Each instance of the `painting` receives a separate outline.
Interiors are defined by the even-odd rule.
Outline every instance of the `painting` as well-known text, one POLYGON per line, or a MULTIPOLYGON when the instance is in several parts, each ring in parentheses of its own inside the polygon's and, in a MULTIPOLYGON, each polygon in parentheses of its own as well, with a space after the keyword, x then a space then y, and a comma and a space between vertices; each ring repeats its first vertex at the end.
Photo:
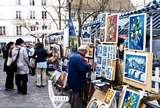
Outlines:
POLYGON ((133 15, 129 17, 129 37, 128 48, 132 50, 140 50, 145 51, 146 35, 146 14, 140 14, 136 15, 133 15))
POLYGON ((120 106, 120 108, 138 108, 139 106, 140 101, 140 97, 141 97, 139 92, 138 92, 128 89, 127 88, 124 92, 120 106))
POLYGON ((146 56, 144 55, 136 54, 136 53, 134 54, 125 54, 125 60, 124 58, 125 62, 125 66, 124 70, 125 68, 124 72, 125 70, 124 74, 124 78, 137 82, 142 84, 146 84, 147 70, 147 63, 148 61, 146 56))
POLYGON ((96 56, 100 57, 101 55, 102 57, 102 46, 98 45, 100 46, 97 46, 96 51, 96 56))
POLYGON ((109 15, 111 16, 107 16, 106 27, 105 38, 105 42, 108 43, 117 43, 118 37, 118 15, 109 15))
POLYGON ((88 53, 87 51, 86 57, 93 58, 94 52, 94 46, 89 46, 88 49, 88 53))
POLYGON ((110 108, 110 104, 111 105, 116 93, 116 91, 112 89, 108 89, 104 99, 104 101, 110 108))
POLYGON ((91 39, 91 26, 85 25, 82 30, 82 43, 83 45, 88 44, 90 43, 91 39))
POLYGON ((106 58, 102 58, 102 69, 105 69, 107 64, 105 63, 107 63, 106 58))
POLYGON ((112 80, 113 72, 113 71, 111 66, 107 66, 105 76, 106 79, 111 80, 112 80))
POLYGON ((98 65, 96 67, 96 75, 99 76, 101 75, 101 67, 102 66, 98 65))
POLYGON ((100 29, 100 42, 104 42, 105 40, 105 29, 100 29))
POLYGON ((109 53, 107 49, 108 49, 107 45, 103 45, 102 48, 102 56, 106 57, 107 55, 107 53, 109 53))

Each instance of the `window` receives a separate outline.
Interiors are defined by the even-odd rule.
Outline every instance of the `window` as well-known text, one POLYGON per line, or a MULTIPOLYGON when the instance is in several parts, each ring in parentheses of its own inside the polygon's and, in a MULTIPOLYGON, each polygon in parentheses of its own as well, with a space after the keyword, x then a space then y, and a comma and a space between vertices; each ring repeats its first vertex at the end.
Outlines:
POLYGON ((46 11, 42 11, 42 19, 47 19, 47 12, 46 11))
POLYGON ((0 26, 0 35, 6 35, 6 30, 5 26, 0 26))
POLYGON ((30 11, 30 19, 35 19, 35 11, 30 11))
POLYGON ((34 6, 35 5, 35 1, 34 0, 30 0, 30 5, 34 6))
POLYGON ((16 3, 17 5, 21 5, 21 0, 17 0, 16 3))
POLYGON ((42 0, 41 2, 42 6, 46 6, 46 0, 42 0))
POLYGON ((44 24, 42 27, 42 30, 46 30, 47 28, 46 24, 45 26, 44 24))
POLYGON ((31 31, 35 31, 36 29, 36 27, 34 26, 32 26, 30 27, 31 31))
POLYGON ((22 35, 22 27, 20 26, 16 26, 16 35, 18 36, 22 35))
POLYGON ((16 19, 21 19, 21 11, 16 11, 16 19))

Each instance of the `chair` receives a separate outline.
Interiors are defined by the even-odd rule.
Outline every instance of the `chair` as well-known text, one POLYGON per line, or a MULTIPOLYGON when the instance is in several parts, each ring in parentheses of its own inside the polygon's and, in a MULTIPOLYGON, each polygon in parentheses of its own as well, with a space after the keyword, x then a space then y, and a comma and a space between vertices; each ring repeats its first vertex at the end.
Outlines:
POLYGON ((52 82, 50 79, 48 82, 48 90, 50 99, 54 108, 59 108, 65 103, 69 101, 69 97, 67 96, 55 96, 55 94, 53 88, 52 82))

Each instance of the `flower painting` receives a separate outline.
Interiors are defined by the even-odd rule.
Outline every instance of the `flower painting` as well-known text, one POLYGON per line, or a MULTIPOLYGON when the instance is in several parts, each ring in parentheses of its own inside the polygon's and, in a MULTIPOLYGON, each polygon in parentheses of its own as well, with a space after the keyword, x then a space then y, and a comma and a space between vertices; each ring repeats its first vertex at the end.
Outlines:
POLYGON ((130 80, 135 81, 139 83, 146 84, 147 70, 147 57, 145 55, 135 54, 126 54, 125 57, 125 70, 124 77, 130 80))
POLYGON ((129 49, 136 50, 143 50, 143 51, 145 50, 146 32, 146 14, 140 14, 138 15, 134 15, 130 16, 129 21, 129 40, 128 44, 130 45, 128 45, 129 49))
POLYGON ((106 24, 107 22, 106 27, 105 42, 108 43, 117 43, 118 35, 118 15, 109 15, 111 16, 107 16, 107 19, 106 24))
POLYGON ((138 108, 140 100, 140 93, 132 90, 126 89, 124 92, 123 99, 122 97, 122 102, 120 106, 120 108, 138 108))

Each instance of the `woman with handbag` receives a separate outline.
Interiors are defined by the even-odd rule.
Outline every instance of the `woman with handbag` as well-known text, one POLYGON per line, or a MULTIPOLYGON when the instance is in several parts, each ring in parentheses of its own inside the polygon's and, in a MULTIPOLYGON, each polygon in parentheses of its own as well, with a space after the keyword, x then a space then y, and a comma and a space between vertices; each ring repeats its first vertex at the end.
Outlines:
POLYGON ((14 78, 14 71, 13 73, 10 67, 10 65, 12 61, 11 54, 12 54, 12 50, 14 47, 14 42, 9 42, 6 47, 6 50, 4 50, 4 54, 5 52, 4 57, 5 61, 4 62, 4 70, 6 73, 6 79, 5 86, 5 90, 13 90, 14 88, 14 80, 13 82, 14 78))

